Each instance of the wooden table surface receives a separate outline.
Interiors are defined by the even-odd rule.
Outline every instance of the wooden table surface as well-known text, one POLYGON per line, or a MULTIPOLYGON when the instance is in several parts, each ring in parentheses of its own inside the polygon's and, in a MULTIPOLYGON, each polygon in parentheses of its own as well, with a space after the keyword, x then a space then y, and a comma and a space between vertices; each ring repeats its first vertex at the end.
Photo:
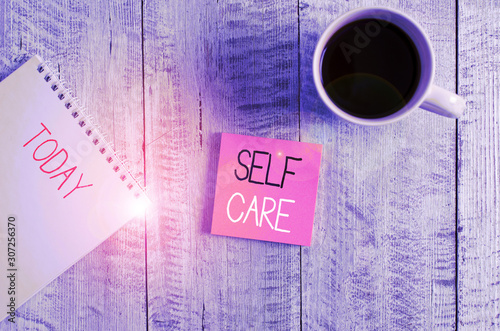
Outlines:
MULTIPOLYGON (((265 330, 489 330, 500 329, 500 96, 500 4, 496 1, 341 1, 327 0, 289 1, 194 0, 174 1, 148 0, 138 1, 114 0, 102 2, 47 0, 8 0, 0 2, 0 80, 16 69, 31 54, 39 53, 59 71, 145 186, 155 206, 144 217, 133 220, 18 309, 17 329, 28 330, 265 330), (329 23, 349 9, 369 5, 384 5, 402 10, 421 24, 429 35, 436 53, 436 84, 461 94, 467 101, 467 112, 457 121, 419 109, 401 122, 381 127, 365 127, 341 121, 325 107, 315 91, 311 71, 312 56, 316 41, 329 23), (324 144, 312 244, 306 247, 210 235, 220 132, 227 132, 324 144)), ((16 329, 5 319, 0 325, 0 330, 16 329)))

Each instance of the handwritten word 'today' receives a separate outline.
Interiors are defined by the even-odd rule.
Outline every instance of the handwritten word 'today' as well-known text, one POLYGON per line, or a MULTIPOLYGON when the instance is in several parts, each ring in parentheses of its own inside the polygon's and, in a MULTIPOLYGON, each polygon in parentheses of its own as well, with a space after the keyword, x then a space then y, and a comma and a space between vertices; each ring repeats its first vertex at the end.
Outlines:
MULTIPOLYGON (((68 159, 68 153, 63 147, 57 151, 59 145, 57 140, 53 139, 47 139, 37 145, 32 154, 33 160, 38 162, 45 161, 38 167, 42 172, 50 175, 61 169, 68 159), (46 154, 48 150, 50 153, 46 154), (53 148, 51 152, 51 147, 53 148)), ((58 189, 59 191, 62 187, 66 188, 65 184, 77 169, 77 165, 68 169, 63 170, 49 177, 51 179, 58 178, 64 178, 58 189)), ((47 135, 52 135, 49 129, 41 122, 43 129, 22 146, 25 148, 29 145, 31 147, 35 146, 40 141, 47 135)), ((83 173, 81 173, 77 183, 67 194, 63 196, 63 199, 67 197, 77 190, 80 189, 93 186, 93 184, 81 185, 83 173)))

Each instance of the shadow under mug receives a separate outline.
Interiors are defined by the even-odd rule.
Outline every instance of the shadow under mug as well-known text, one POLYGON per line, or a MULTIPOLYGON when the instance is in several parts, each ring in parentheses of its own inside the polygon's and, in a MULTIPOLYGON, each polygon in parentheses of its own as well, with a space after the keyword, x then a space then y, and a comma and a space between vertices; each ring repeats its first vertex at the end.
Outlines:
POLYGON ((336 114, 342 118, 351 122, 363 125, 379 125, 392 123, 405 117, 419 107, 446 117, 457 118, 461 116, 465 108, 465 100, 459 96, 440 87, 433 85, 435 67, 433 51, 429 40, 420 26, 410 18, 400 12, 392 9, 376 7, 354 9, 343 15, 330 24, 318 41, 313 58, 313 76, 316 88, 323 102, 336 114), (383 117, 373 118, 367 118, 355 116, 341 109, 331 98, 326 91, 322 81, 322 62, 325 49, 335 33, 350 23, 366 19, 370 19, 392 23, 405 32, 414 44, 420 60, 420 76, 414 93, 405 105, 394 113, 383 117))

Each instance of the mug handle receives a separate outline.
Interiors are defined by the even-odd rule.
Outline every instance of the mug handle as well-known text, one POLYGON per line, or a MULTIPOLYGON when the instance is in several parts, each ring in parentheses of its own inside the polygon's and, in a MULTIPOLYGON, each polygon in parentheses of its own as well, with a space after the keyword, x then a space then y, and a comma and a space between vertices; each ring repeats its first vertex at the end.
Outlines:
POLYGON ((424 101, 420 107, 424 109, 440 115, 445 116, 451 118, 459 118, 463 113, 465 109, 466 105, 465 100, 461 97, 455 94, 436 85, 432 85, 429 92, 424 101))

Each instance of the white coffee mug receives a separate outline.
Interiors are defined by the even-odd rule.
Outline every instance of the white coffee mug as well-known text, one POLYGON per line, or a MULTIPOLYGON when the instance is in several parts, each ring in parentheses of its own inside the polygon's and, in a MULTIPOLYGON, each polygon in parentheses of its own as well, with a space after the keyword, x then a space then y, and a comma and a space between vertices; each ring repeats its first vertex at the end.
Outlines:
POLYGON ((313 75, 315 84, 320 97, 330 110, 342 118, 351 122, 364 125, 379 125, 392 123, 405 117, 419 107, 446 117, 457 118, 462 115, 465 108, 465 100, 459 96, 433 84, 435 65, 433 51, 429 40, 421 27, 412 19, 400 12, 392 9, 376 7, 354 9, 343 15, 330 24, 317 43, 313 59, 313 75), (420 58, 420 77, 413 95, 403 107, 388 116, 376 118, 357 117, 339 108, 329 96, 323 86, 321 72, 323 54, 328 43, 337 31, 348 24, 359 20, 372 19, 377 22, 381 20, 392 23, 404 31, 413 42, 420 58))

